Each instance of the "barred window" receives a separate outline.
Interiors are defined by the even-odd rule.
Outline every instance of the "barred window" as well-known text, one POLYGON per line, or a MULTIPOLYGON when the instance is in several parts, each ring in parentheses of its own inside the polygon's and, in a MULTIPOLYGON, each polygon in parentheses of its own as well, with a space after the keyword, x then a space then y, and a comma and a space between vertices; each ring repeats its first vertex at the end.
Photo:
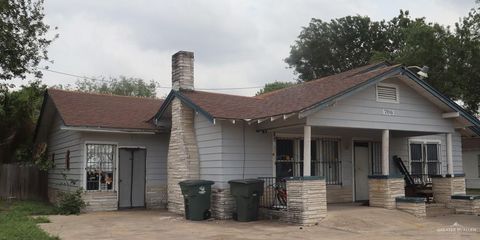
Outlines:
POLYGON ((480 155, 477 155, 478 161, 478 176, 480 179, 480 155))
POLYGON ((114 171, 115 167, 116 145, 108 144, 86 144, 86 190, 113 190, 114 171))
MULTIPOLYGON (((339 157, 340 145, 339 139, 319 138, 311 140, 311 176, 324 176, 328 185, 342 185, 341 162, 339 157)), ((304 155, 303 151, 304 143, 302 139, 277 139, 276 142, 276 177, 303 176, 303 167, 304 155)))

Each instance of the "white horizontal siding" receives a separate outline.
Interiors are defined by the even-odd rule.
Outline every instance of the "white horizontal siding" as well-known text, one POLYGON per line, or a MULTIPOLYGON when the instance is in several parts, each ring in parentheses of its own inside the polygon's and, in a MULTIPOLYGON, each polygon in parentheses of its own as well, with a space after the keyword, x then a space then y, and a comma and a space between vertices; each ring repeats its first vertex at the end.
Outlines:
MULTIPOLYGON (((63 123, 58 114, 56 114, 50 127, 47 144, 48 150, 48 158, 51 159, 53 153, 55 154, 54 161, 54 168, 49 170, 48 179, 49 187, 55 189, 64 191, 68 190, 65 178, 69 180, 73 180, 77 182, 76 186, 80 186, 81 176, 80 171, 83 167, 81 156, 81 137, 79 133, 60 129, 63 123), (65 159, 67 151, 70 151, 70 170, 66 169, 65 159)), ((75 186, 71 186, 71 190, 75 188, 75 186)))
MULTIPOLYGON (((447 172, 446 144, 446 134, 438 134, 434 135, 429 135, 412 137, 392 138, 390 142, 390 162, 391 170, 393 165, 394 173, 400 173, 396 167, 393 162, 392 158, 396 155, 401 157, 406 166, 410 166, 409 151, 409 141, 423 141, 440 142, 440 158, 442 170, 442 174, 446 174, 447 172)), ((462 156, 461 147, 461 137, 458 132, 454 132, 452 138, 452 146, 454 173, 458 174, 463 172, 462 156)))
POLYGON ((222 141, 221 126, 212 123, 206 119, 203 115, 199 114, 195 115, 194 124, 195 129, 198 148, 199 152, 200 170, 200 178, 217 182, 224 182, 222 167, 223 163, 222 160, 222 141))
POLYGON ((202 179, 211 180, 216 182, 216 186, 223 188, 228 187, 228 181, 233 179, 254 178, 272 175, 272 168, 271 151, 272 147, 270 134, 257 133, 251 126, 245 124, 245 142, 243 136, 243 126, 240 121, 235 124, 225 121, 218 121, 215 125, 201 115, 195 115, 195 128, 200 160, 200 174, 202 179))
MULTIPOLYGON (((109 142, 117 144, 118 147, 146 147, 146 186, 152 186, 165 185, 167 181, 167 159, 169 135, 167 134, 156 134, 152 135, 136 134, 112 133, 84 132, 82 134, 82 145, 88 142, 109 142)), ((82 150, 82 158, 85 162, 85 154, 82 150)), ((84 181, 83 171, 82 173, 82 181, 84 181)))
POLYGON ((399 103, 389 103, 376 101, 376 93, 375 86, 370 87, 349 97, 339 101, 332 106, 321 110, 307 117, 307 124, 314 126, 349 127, 356 128, 384 129, 408 131, 435 132, 453 132, 453 119, 442 119, 442 111, 427 99, 420 95, 414 90, 399 80, 396 81, 391 79, 383 82, 397 85, 399 89, 399 103), (384 114, 384 110, 393 110, 395 115, 389 116, 384 114))

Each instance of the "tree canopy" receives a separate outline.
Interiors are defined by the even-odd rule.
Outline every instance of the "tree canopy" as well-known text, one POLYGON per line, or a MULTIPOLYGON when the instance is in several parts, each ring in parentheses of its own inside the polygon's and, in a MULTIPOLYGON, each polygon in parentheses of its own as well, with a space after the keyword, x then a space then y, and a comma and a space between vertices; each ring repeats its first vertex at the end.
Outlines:
POLYGON ((67 85, 59 85, 53 86, 56 88, 81 91, 84 92, 110 94, 127 96, 131 96, 152 98, 156 98, 156 90, 158 83, 152 80, 148 82, 140 78, 132 77, 121 76, 117 77, 111 77, 107 78, 103 77, 93 78, 87 78, 81 79, 76 81, 75 86, 67 85))
POLYGON ((44 18, 43 0, 2 0, 0 3, 0 51, 1 55, 0 62, 0 80, 9 80, 15 78, 25 78, 27 74, 34 74, 39 78, 42 73, 36 68, 42 60, 48 60, 47 52, 47 48, 55 37, 48 39, 47 34, 51 27, 43 22, 44 18))
POLYGON ((393 63, 400 63, 406 66, 426 66, 430 67, 429 76, 426 81, 454 100, 462 100, 466 108, 472 112, 477 113, 480 100, 480 38, 480 8, 474 9, 451 29, 436 23, 427 22, 425 18, 412 18, 407 11, 400 11, 399 15, 388 21, 372 21, 368 16, 348 16, 325 22, 319 19, 312 19, 309 25, 303 29, 295 42, 291 47, 290 56, 284 60, 296 73, 300 81, 308 81, 341 72, 377 61, 387 61, 393 63))
POLYGON ((295 85, 297 83, 291 82, 284 82, 276 81, 272 83, 266 83, 265 86, 256 93, 257 96, 262 94, 274 91, 285 88, 291 86, 295 85))
POLYGON ((0 142, 0 163, 2 163, 13 161, 30 161, 32 158, 32 137, 42 104, 43 96, 46 86, 39 81, 33 81, 26 85, 22 85, 18 90, 12 91, 7 89, 1 97, 0 101, 2 104, 0 111, 0 142))
POLYGON ((33 133, 46 86, 40 82, 41 73, 37 67, 42 60, 48 60, 47 48, 57 36, 48 37, 50 26, 44 23, 44 17, 43 0, 1 0, 0 5, 0 118, 0 163, 12 161, 32 161, 32 150, 31 146, 33 133), (36 80, 17 88, 8 80, 17 79, 25 79, 31 73, 36 80))

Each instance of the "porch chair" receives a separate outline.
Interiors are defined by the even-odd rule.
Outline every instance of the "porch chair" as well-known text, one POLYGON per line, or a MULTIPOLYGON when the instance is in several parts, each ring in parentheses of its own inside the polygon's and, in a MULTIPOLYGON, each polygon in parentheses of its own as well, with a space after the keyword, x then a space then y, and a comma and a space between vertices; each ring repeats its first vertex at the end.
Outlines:
POLYGON ((414 177, 410 174, 408 170, 400 157, 396 156, 393 156, 393 159, 396 165, 400 171, 404 176, 405 182, 406 182, 405 191, 405 196, 410 197, 422 197, 426 198, 428 204, 432 200, 433 196, 432 186, 431 183, 424 181, 424 178, 420 178, 420 182, 415 182, 415 181, 414 177))

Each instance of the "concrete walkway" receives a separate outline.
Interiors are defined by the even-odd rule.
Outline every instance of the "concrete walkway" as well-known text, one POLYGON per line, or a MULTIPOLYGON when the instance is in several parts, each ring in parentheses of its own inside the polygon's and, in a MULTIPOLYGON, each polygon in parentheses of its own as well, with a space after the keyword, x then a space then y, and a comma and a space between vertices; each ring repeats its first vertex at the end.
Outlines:
POLYGON ((334 205, 329 207, 328 217, 317 226, 309 227, 300 227, 274 221, 265 220, 247 223, 241 223, 233 221, 223 221, 211 220, 199 222, 186 221, 180 216, 164 211, 148 211, 144 210, 89 213, 76 216, 49 216, 51 223, 41 224, 42 228, 51 234, 56 235, 65 240, 76 239, 170 239, 266 239, 404 239, 480 239, 480 216, 452 215, 432 218, 418 219, 408 214, 395 210, 387 210, 378 208, 343 205, 334 205), (455 223, 462 225, 465 229, 455 228, 450 228, 455 223), (456 230, 458 232, 443 232, 456 230))

